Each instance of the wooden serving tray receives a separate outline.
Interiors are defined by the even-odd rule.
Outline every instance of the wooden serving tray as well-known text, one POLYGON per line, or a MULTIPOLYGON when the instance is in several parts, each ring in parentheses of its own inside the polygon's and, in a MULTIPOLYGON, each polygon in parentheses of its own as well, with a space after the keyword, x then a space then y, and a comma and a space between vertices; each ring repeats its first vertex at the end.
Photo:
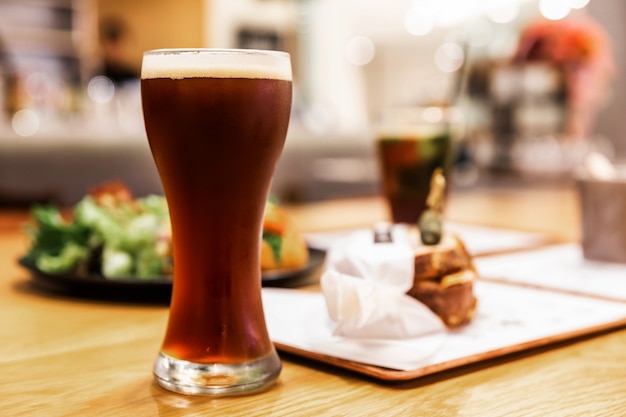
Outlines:
MULTIPOLYGON (((478 280, 474 288, 479 302, 475 318, 469 325, 438 336, 440 340, 433 342, 433 336, 413 339, 404 344, 405 351, 429 351, 419 353, 414 361, 394 363, 395 358, 380 357, 372 353, 367 340, 360 351, 358 341, 332 336, 333 324, 326 314, 323 294, 293 290, 275 289, 264 289, 264 302, 270 335, 278 350, 303 357, 386 381, 405 381, 522 351, 545 346, 599 332, 626 326, 626 303, 514 284, 483 281, 478 280)), ((377 348, 386 341, 377 341, 377 348)))
POLYGON ((506 347, 449 361, 423 367, 408 371, 400 371, 352 361, 320 353, 309 351, 280 343, 275 343, 276 348, 281 351, 317 361, 385 381, 407 381, 444 371, 523 351, 541 347, 576 338, 626 326, 626 318, 616 321, 580 330, 544 338, 530 342, 506 347))

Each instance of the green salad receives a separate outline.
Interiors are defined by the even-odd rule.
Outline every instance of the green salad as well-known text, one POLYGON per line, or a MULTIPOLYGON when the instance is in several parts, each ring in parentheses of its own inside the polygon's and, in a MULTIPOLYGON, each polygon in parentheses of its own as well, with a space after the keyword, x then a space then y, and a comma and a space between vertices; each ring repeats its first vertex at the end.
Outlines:
POLYGON ((107 190, 103 192, 91 193, 87 195, 71 209, 71 213, 65 215, 55 206, 38 206, 31 208, 32 222, 25 228, 31 240, 31 246, 23 261, 47 273, 58 273, 97 274, 111 279, 133 277, 140 279, 152 279, 171 274, 172 265, 171 242, 171 231, 168 209, 164 197, 155 195, 134 199, 124 192, 107 190))

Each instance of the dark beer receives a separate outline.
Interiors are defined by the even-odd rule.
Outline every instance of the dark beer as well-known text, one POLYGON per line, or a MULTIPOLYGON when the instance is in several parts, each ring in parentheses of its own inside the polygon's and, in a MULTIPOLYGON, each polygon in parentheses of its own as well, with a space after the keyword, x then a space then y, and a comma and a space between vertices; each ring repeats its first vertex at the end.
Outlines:
POLYGON ((261 221, 271 178, 285 138, 291 99, 291 83, 283 80, 220 78, 188 78, 179 80, 165 79, 148 79, 141 82, 148 139, 159 171, 170 208, 174 241, 174 273, 175 281, 168 329, 162 350, 176 358, 202 363, 239 361, 255 359, 268 353, 272 347, 266 334, 258 334, 256 329, 265 327, 259 296, 260 280, 259 256, 260 252, 261 221))
MULTIPOLYGON (((141 90, 147 136, 170 210, 173 238, 174 281, 168 326, 155 372, 167 388, 190 393, 219 393, 243 372, 269 373, 275 379, 280 367, 274 348, 267 333, 261 300, 260 249, 263 216, 272 176, 285 140, 290 114, 292 87, 289 68, 288 76, 277 75, 263 66, 251 69, 244 65, 214 65, 214 61, 196 62, 191 55, 189 66, 161 58, 155 72, 144 54, 141 90), (201 388, 186 391, 175 386, 177 377, 166 375, 173 361, 191 362, 198 373, 189 384, 200 384, 200 380, 213 387, 206 391, 201 388), (250 363, 271 357, 271 369, 247 371, 250 363), (229 370, 206 374, 203 365, 232 365, 234 378, 229 370), (158 364, 163 360, 169 361, 166 365, 158 364)), ((241 386, 249 386, 254 375, 246 375, 241 386)))
POLYGON ((449 169, 452 143, 449 133, 443 132, 436 136, 427 137, 407 134, 403 135, 384 135, 377 142, 381 171, 382 190, 388 202, 392 220, 397 223, 406 223, 415 224, 426 207, 426 201, 429 191, 432 173, 437 168, 443 168, 447 176, 449 169))

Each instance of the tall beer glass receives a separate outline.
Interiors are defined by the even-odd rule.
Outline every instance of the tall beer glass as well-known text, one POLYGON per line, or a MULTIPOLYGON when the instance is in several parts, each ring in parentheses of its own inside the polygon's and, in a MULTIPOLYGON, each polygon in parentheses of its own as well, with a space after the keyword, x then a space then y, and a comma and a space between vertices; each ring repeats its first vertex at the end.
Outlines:
POLYGON ((284 52, 247 50, 182 49, 147 51, 143 57, 141 83, 142 102, 147 136, 170 210, 173 238, 174 278, 168 325, 154 371, 157 383, 169 390, 186 394, 227 395, 242 393, 264 388, 275 382, 281 369, 281 363, 267 332, 261 297, 260 247, 264 209, 272 177, 285 140, 290 114, 292 91, 290 56, 284 52))

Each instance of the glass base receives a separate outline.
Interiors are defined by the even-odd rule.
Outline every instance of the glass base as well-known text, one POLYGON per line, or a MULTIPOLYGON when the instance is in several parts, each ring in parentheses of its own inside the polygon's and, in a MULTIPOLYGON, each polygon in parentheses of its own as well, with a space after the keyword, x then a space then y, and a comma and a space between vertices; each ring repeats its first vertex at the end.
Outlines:
POLYGON ((202 395, 221 396, 243 394, 267 388, 275 383, 281 370, 282 364, 277 354, 274 350, 270 355, 255 361, 238 364, 207 364, 197 363, 176 359, 160 352, 154 367, 154 373, 157 383, 164 388, 174 392, 191 395, 202 395))

